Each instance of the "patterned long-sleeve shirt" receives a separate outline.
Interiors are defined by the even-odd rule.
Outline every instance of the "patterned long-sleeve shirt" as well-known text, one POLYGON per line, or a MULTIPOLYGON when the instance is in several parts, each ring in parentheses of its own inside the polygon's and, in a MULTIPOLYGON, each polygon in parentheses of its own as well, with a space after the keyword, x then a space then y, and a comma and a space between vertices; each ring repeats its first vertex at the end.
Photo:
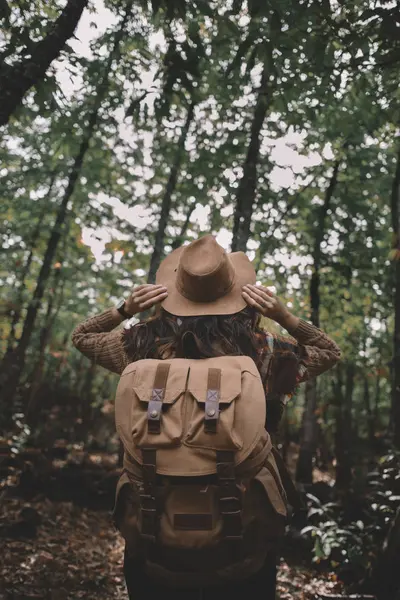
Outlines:
MULTIPOLYGON (((278 353, 292 353, 298 357, 298 365, 296 381, 296 385, 304 381, 315 377, 333 367, 340 359, 341 352, 337 344, 324 332, 310 323, 300 319, 298 326, 294 329, 288 331, 291 337, 287 336, 279 336, 265 332, 258 334, 260 344, 259 349, 259 361, 261 374, 267 373, 269 360, 278 353)), ((131 361, 125 349, 124 338, 124 332, 121 328, 116 329, 121 320, 114 309, 108 309, 100 314, 88 319, 77 326, 73 332, 72 339, 74 346, 86 356, 97 364, 119 375, 131 361)))

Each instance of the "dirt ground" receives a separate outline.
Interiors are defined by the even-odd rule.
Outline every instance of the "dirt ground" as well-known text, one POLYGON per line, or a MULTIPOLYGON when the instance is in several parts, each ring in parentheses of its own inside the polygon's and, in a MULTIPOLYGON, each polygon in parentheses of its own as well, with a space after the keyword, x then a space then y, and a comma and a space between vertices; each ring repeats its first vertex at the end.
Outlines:
MULTIPOLYGON (((95 600, 127 600, 122 570, 123 542, 113 527, 109 512, 90 510, 76 506, 70 502, 55 502, 45 499, 28 502, 3 495, 1 502, 0 531, 0 600, 76 600, 80 599, 95 600)), ((340 591, 340 585, 333 574, 319 574, 299 567, 293 568, 282 562, 279 573, 278 596, 279 600, 313 600, 317 592, 328 594, 340 591)))

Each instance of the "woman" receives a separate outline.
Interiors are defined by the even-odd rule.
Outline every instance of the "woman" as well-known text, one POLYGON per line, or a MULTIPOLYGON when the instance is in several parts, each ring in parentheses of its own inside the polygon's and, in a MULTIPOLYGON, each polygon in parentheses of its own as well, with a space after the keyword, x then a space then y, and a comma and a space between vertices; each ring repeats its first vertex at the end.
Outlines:
MULTIPOLYGON (((267 428, 271 430, 277 425, 285 397, 290 396, 298 384, 331 368, 340 359, 340 351, 337 345, 322 331, 293 315, 281 301, 267 288, 255 285, 256 274, 246 255, 240 252, 227 255, 212 236, 205 236, 171 253, 162 263, 158 272, 156 285, 142 285, 134 288, 129 298, 99 315, 89 319, 76 328, 72 337, 74 345, 84 354, 98 364, 118 374, 131 362, 145 358, 169 359, 174 357, 197 359, 228 355, 248 355, 256 362, 262 378, 267 398, 267 428), (155 316, 124 331, 113 329, 125 319, 152 308, 157 307, 155 316), (261 316, 272 318, 288 331, 294 339, 271 335, 260 327, 261 316)), ((276 557, 270 557, 260 572, 238 585, 204 590, 203 597, 200 590, 178 590, 173 591, 174 598, 221 598, 221 592, 227 597, 234 598, 262 590, 266 599, 271 600, 275 597, 276 577, 276 557)), ((130 599, 155 598, 157 593, 166 593, 146 577, 144 565, 133 560, 126 553, 124 569, 130 599)))

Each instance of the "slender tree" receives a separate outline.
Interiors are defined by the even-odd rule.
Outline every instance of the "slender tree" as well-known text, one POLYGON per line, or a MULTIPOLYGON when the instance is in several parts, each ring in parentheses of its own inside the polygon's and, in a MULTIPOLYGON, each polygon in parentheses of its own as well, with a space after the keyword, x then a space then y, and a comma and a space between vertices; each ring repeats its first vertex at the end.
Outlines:
POLYGON ((172 196, 176 188, 181 162, 184 155, 185 148, 185 144, 194 116, 195 102, 193 99, 188 108, 186 119, 179 138, 176 149, 175 159, 170 171, 167 184, 165 190, 162 200, 159 220, 154 242, 154 248, 152 253, 148 275, 147 283, 154 283, 157 270, 164 254, 165 232, 169 220, 172 200, 172 196))
POLYGON ((26 351, 30 342, 37 316, 49 277, 56 252, 64 229, 67 225, 68 205, 75 191, 87 152, 98 123, 100 109, 108 89, 110 73, 113 63, 119 54, 119 47, 124 35, 125 28, 132 10, 133 0, 127 3, 125 13, 120 26, 114 37, 113 47, 105 66, 93 103, 93 108, 72 166, 64 194, 59 206, 43 259, 42 266, 39 273, 34 293, 28 307, 21 336, 14 353, 13 362, 8 379, 2 391, 7 398, 8 405, 11 406, 18 385, 24 362, 26 351))
MULTIPOLYGON (((341 159, 337 159, 334 163, 331 177, 325 193, 323 203, 320 207, 314 237, 314 245, 312 253, 313 267, 309 288, 311 312, 311 321, 315 326, 319 327, 320 323, 320 272, 322 257, 322 244, 326 231, 326 218, 331 205, 338 181, 338 177, 341 159)), ((317 438, 317 423, 315 413, 317 406, 317 383, 315 378, 306 382, 305 405, 302 424, 300 442, 300 448, 296 471, 296 478, 299 482, 306 483, 312 483, 313 458, 316 450, 317 438)))
POLYGON ((186 235, 190 224, 190 219, 196 207, 196 202, 194 201, 188 204, 184 222, 183 222, 179 233, 176 238, 171 245, 172 249, 176 249, 182 245, 185 240, 186 235))
POLYGON ((39 340, 38 357, 29 379, 32 383, 29 393, 29 397, 26 412, 29 424, 37 423, 38 416, 37 396, 43 380, 46 350, 51 338, 52 330, 62 304, 64 287, 66 282, 63 278, 60 284, 61 272, 61 264, 56 266, 52 286, 51 293, 49 294, 46 312, 42 325, 40 329, 39 340))
POLYGON ((272 96, 270 78, 270 73, 269 62, 265 61, 262 72, 261 79, 261 83, 258 92, 254 115, 251 126, 250 138, 245 159, 243 165, 243 175, 240 181, 237 194, 233 228, 232 251, 246 251, 247 243, 250 233, 250 227, 256 195, 257 179, 257 166, 259 161, 261 138, 261 131, 271 103, 272 96))
POLYGON ((336 459, 337 463, 336 468, 336 486, 338 489, 347 490, 352 480, 352 466, 353 462, 352 457, 352 406, 354 386, 355 368, 354 363, 348 362, 343 369, 341 364, 337 370, 337 383, 334 387, 336 407, 335 448, 336 459), (343 382, 342 370, 345 371, 345 381, 343 382))
POLYGON ((392 406, 393 424, 394 440, 396 447, 400 449, 400 146, 397 153, 395 172, 393 179, 391 195, 391 209, 393 236, 394 282, 394 326, 393 349, 392 374, 392 406))
POLYGON ((7 351, 4 360, 12 352, 15 343, 17 327, 19 323, 22 314, 24 295, 26 284, 26 279, 29 273, 36 248, 43 226, 43 220, 48 208, 56 178, 53 173, 49 186, 47 194, 42 200, 42 208, 38 216, 33 230, 28 242, 29 251, 20 273, 19 278, 16 298, 13 304, 12 318, 10 328, 7 344, 7 351))

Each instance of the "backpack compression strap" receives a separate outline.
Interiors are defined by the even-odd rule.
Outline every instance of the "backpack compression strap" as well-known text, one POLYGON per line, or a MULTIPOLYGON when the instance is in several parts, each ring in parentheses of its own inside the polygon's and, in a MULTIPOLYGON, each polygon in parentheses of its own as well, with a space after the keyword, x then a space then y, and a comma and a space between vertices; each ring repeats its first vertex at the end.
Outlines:
MULTIPOLYGON (((226 539, 233 540, 240 540, 242 537, 242 519, 241 515, 242 505, 241 495, 236 482, 234 455, 234 451, 216 451, 216 457, 217 477, 219 488, 219 506, 221 515, 223 522, 223 534, 226 539)), ((205 432, 209 434, 216 434, 219 416, 219 403, 221 384, 221 369, 209 368, 208 373, 207 395, 206 398, 204 428, 205 432)))
MULTIPOLYGON (((142 460, 143 488, 140 497, 142 520, 142 536, 151 541, 155 540, 157 524, 156 483, 156 449, 142 449, 142 460)), ((147 415, 148 431, 153 434, 159 434, 161 430, 162 405, 164 398, 167 381, 170 368, 170 364, 159 364, 156 371, 151 398, 149 402, 147 415)))
POLYGON ((170 368, 170 364, 159 364, 157 367, 151 398, 148 405, 147 420, 148 418, 148 432, 154 434, 159 434, 161 431, 161 425, 162 405, 164 398, 167 381, 170 368))
POLYGON ((217 474, 219 489, 219 506, 223 524, 223 535, 226 540, 242 540, 242 504, 241 493, 238 487, 236 480, 234 460, 234 451, 217 451, 217 474))
POLYGON ((206 433, 217 433, 217 425, 219 417, 219 402, 221 383, 221 369, 211 368, 208 371, 208 378, 207 393, 205 405, 205 412, 204 429, 206 433))

